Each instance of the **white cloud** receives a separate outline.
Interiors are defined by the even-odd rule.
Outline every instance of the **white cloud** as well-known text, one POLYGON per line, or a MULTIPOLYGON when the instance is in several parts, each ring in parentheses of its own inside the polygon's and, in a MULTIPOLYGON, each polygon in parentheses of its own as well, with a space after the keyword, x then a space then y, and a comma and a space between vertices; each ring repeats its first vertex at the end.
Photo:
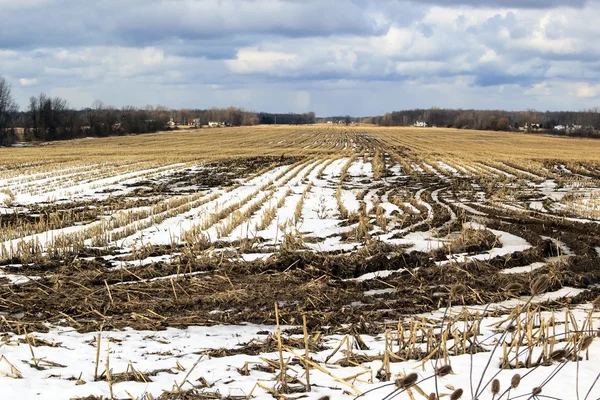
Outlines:
MULTIPOLYGON (((37 49, 28 53, 24 53, 24 59, 42 61, 41 74, 61 78, 78 84, 81 79, 87 81, 94 80, 144 79, 150 75, 159 76, 169 80, 178 80, 184 76, 178 69, 188 66, 190 62, 187 58, 171 55, 167 55, 163 49, 155 47, 136 48, 132 47, 118 47, 96 46, 92 47, 64 48, 55 49, 51 48, 37 49)), ((193 61, 197 64, 202 64, 201 58, 193 61)))
POLYGON ((566 1, 527 1, 527 7, 518 7, 518 0, 507 2, 488 0, 425 1, 395 0, 368 2, 361 0, 256 0, 252 1, 212 0, 201 1, 131 0, 133 13, 125 10, 115 15, 113 0, 88 1, 62 0, 65 5, 59 8, 56 0, 28 0, 24 3, 0 1, 7 23, 0 26, 0 73, 11 81, 21 104, 41 91, 65 96, 73 106, 80 107, 97 98, 114 105, 160 103, 171 106, 206 107, 213 105, 238 105, 258 110, 306 111, 309 107, 322 114, 380 113, 401 107, 427 107, 433 105, 452 107, 531 108, 583 108, 600 95, 600 49, 595 45, 600 39, 600 26, 591 22, 600 12, 599 2, 588 2, 584 8, 565 8, 566 1), (10 21, 21 21, 26 17, 29 23, 22 29, 11 29, 10 21))
POLYGON ((19 84, 22 86, 31 86, 36 85, 38 81, 37 78, 20 78, 19 80, 19 84))
POLYGON ((544 81, 533 85, 532 87, 527 89, 522 92, 526 95, 533 96, 551 96, 553 95, 553 91, 552 89, 547 82, 544 81))
POLYGON ((499 62, 501 59, 495 51, 491 49, 487 49, 481 56, 479 59, 479 62, 484 63, 490 63, 499 62))
POLYGON ((589 99, 597 97, 600 93, 600 84, 590 84, 586 82, 573 82, 561 80, 557 80, 552 82, 542 82, 524 91, 524 94, 531 96, 536 96, 550 98, 556 101, 562 102, 564 110, 564 100, 569 99, 570 105, 574 104, 578 104, 577 109, 584 108, 590 108, 589 99))
POLYGON ((599 86, 597 85, 592 86, 586 83, 584 83, 579 85, 576 89, 576 93, 577 97, 584 98, 589 98, 596 97, 598 94, 599 86))
POLYGON ((256 73, 270 73, 277 75, 284 71, 295 70, 299 65, 299 58, 297 54, 274 51, 266 51, 255 48, 248 48, 238 51, 236 59, 232 60, 227 60, 226 64, 232 72, 243 74, 256 73))
POLYGON ((12 50, 10 50, 0 49, 0 59, 13 59, 18 57, 19 56, 19 52, 12 50))

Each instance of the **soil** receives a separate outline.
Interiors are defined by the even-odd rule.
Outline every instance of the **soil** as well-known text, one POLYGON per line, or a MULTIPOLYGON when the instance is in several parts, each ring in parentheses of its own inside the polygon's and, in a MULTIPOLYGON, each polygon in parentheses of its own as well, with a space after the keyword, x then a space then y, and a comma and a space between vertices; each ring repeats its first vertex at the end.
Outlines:
MULTIPOLYGON (((204 257, 203 248, 186 249, 181 246, 148 246, 139 257, 183 253, 169 262, 160 262, 128 269, 117 269, 102 256, 119 254, 117 250, 88 249, 60 259, 41 258, 20 267, 9 267, 8 264, 23 264, 17 259, 5 261, 5 273, 33 276, 40 278, 21 285, 0 284, 0 311, 5 316, 0 322, 0 331, 47 331, 48 323, 69 326, 81 331, 133 328, 154 330, 195 325, 258 323, 275 324, 274 303, 278 305, 282 324, 297 324, 306 313, 312 329, 361 332, 369 331, 375 325, 434 310, 452 304, 484 304, 506 300, 513 295, 530 295, 529 284, 540 274, 551 276, 548 292, 567 286, 588 289, 576 297, 555 300, 544 306, 549 308, 588 302, 599 292, 596 286, 600 281, 600 259, 596 249, 600 244, 600 224, 576 222, 532 212, 519 212, 472 205, 473 209, 486 213, 479 218, 486 227, 510 233, 525 239, 532 245, 531 249, 484 261, 439 265, 435 261, 444 260, 449 249, 429 253, 417 252, 375 241, 356 252, 318 253, 306 251, 278 252, 265 260, 248 262, 235 261, 225 257, 204 257), (562 250, 548 237, 562 241, 573 254, 560 263, 547 266, 526 274, 501 274, 502 269, 523 266, 562 254, 562 250), (369 280, 354 279, 378 271, 395 271, 369 280), (466 285, 466 291, 458 298, 450 293, 456 284, 466 285), (518 293, 509 293, 504 289, 515 282, 523 286, 518 293)), ((405 228, 409 231, 438 228, 444 233, 460 234, 464 212, 453 200, 465 197, 474 197, 472 185, 480 183, 457 178, 446 181, 436 175, 405 178, 389 193, 390 199, 396 190, 423 191, 420 198, 433 208, 433 219, 427 222, 428 209, 420 205, 421 214, 398 222, 397 228, 405 228), (460 217, 454 223, 450 210, 460 217), (437 202, 431 195, 438 190, 437 202)), ((149 204, 159 195, 218 186, 223 187, 235 184, 237 179, 266 168, 296 162, 294 157, 260 157, 209 164, 205 169, 184 171, 160 182, 142 182, 135 185, 138 204, 149 204)), ((34 214, 60 210, 77 210, 84 222, 96 217, 91 210, 125 205, 126 198, 118 196, 102 202, 38 206, 34 214)), ((470 240, 454 243, 452 253, 477 253, 497 247, 498 238, 488 230, 470 240)), ((15 223, 16 219, 33 224, 40 218, 31 214, 3 217, 0 227, 15 223)), ((238 247, 250 249, 262 239, 256 238, 246 243, 211 243, 212 248, 238 247)), ((126 254, 117 258, 127 260, 126 254)))

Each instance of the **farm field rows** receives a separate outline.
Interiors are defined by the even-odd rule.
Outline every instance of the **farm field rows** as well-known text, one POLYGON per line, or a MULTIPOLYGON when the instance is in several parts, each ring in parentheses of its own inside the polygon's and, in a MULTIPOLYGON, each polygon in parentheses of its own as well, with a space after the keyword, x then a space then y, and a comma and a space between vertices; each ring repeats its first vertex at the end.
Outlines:
POLYGON ((584 397, 599 371, 600 346, 594 338, 600 322, 593 302, 600 294, 600 142, 508 133, 428 129, 377 128, 368 126, 333 127, 316 125, 216 129, 55 143, 46 146, 0 150, 0 378, 12 394, 27 398, 193 399, 198 398, 323 398, 384 398, 396 388, 395 398, 427 397, 431 392, 450 395, 460 389, 482 398, 501 398, 489 388, 496 373, 506 391, 515 372, 526 378, 503 398, 531 394, 556 368, 562 376, 543 384, 543 394, 560 398, 584 397), (453 374, 436 373, 436 368, 452 364, 453 374), (582 383, 565 389, 561 379, 582 383), (419 385, 413 385, 411 373, 419 373, 419 385))

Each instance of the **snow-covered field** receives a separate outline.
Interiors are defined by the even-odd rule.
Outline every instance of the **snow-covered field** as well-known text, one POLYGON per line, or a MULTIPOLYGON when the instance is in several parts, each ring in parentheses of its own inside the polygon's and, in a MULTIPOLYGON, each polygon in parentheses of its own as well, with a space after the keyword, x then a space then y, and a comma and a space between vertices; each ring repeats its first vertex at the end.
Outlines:
MULTIPOLYGON (((157 398, 165 392, 182 393, 197 390, 197 399, 201 396, 271 398, 274 393, 285 394, 279 375, 281 364, 285 368, 287 390, 290 398, 352 398, 364 394, 363 398, 380 399, 395 392, 401 398, 409 398, 393 382, 406 375, 417 373, 417 385, 408 390, 412 396, 420 397, 419 392, 448 395, 459 389, 464 391, 463 398, 469 398, 472 389, 480 399, 499 398, 491 393, 491 381, 498 378, 502 394, 508 390, 515 373, 521 377, 520 384, 502 398, 517 398, 530 396, 534 388, 541 387, 544 395, 567 399, 584 398, 597 399, 600 392, 593 384, 599 373, 600 343, 597 339, 583 349, 580 341, 596 333, 586 323, 589 319, 589 307, 572 310, 570 323, 576 323, 586 331, 574 346, 564 338, 564 323, 558 322, 550 327, 557 341, 551 347, 542 340, 536 345, 514 348, 515 334, 503 335, 500 328, 520 324, 504 315, 480 320, 480 334, 473 339, 479 352, 471 354, 471 347, 456 349, 471 322, 449 322, 455 330, 448 338, 446 359, 419 359, 436 347, 424 338, 416 339, 411 349, 411 330, 388 330, 379 335, 359 334, 330 334, 308 337, 310 363, 305 362, 304 335, 282 333, 282 360, 278 351, 276 326, 253 325, 172 328, 162 331, 124 331, 79 333, 69 328, 53 328, 50 332, 25 335, 7 335, 3 338, 1 370, 4 394, 12 398, 70 399, 92 395, 108 398, 157 398), (447 365, 452 367, 452 373, 436 377, 435 370, 447 365), (504 356, 513 367, 500 368, 504 356), (312 392, 301 395, 307 384, 307 375, 312 392), (566 348, 568 356, 557 354, 566 348), (107 366, 113 375, 106 376, 107 366), (498 341, 507 345, 495 346, 498 341)), ((425 332, 445 315, 443 310, 423 316, 428 320, 422 326, 425 332)), ((543 321, 552 319, 553 314, 545 312, 535 315, 543 321)), ((599 312, 591 317, 597 321, 599 312)), ((431 328, 432 335, 440 330, 431 328)), ((284 332, 292 327, 282 326, 284 332)))
MULTIPOLYGON (((334 146, 335 151, 298 158, 266 157, 251 162, 115 162, 58 165, 45 169, 36 164, 0 171, 0 377, 7 398, 71 399, 88 397, 125 399, 262 398, 362 398, 427 398, 431 392, 449 396, 462 388, 462 398, 584 398, 600 372, 600 346, 595 339, 582 351, 583 339, 596 336, 600 317, 590 304, 600 293, 600 239, 599 178, 593 175, 582 178, 558 162, 555 167, 494 161, 467 161, 445 156, 407 157, 366 133, 326 134, 310 140, 307 148, 334 146), (531 298, 530 283, 541 276, 549 278, 544 291, 531 298), (417 385, 398 390, 406 381, 393 382, 417 372, 417 385), (517 305, 529 302, 533 312, 511 315, 517 305), (451 364, 453 373, 435 378, 435 368, 451 364), (308 363, 301 316, 308 318, 308 363), (492 394, 490 383, 498 372, 501 393, 492 394), (276 335, 275 302, 284 333, 276 335), (513 375, 520 374, 521 383, 508 391, 513 375), (514 363, 512 368, 502 368, 502 357, 514 363)), ((599 399, 599 386, 592 389, 587 399, 599 399)))

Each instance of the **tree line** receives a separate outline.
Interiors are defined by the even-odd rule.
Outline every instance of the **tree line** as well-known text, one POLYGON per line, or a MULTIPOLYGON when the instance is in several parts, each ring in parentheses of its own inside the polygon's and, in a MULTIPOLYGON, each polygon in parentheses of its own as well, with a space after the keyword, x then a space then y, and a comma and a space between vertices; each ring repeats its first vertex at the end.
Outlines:
POLYGON ((141 108, 130 106, 119 108, 108 106, 97 100, 89 107, 78 110, 71 107, 65 99, 49 96, 43 93, 30 98, 25 110, 21 111, 12 94, 10 84, 0 75, 0 146, 9 145, 19 139, 30 141, 41 141, 62 140, 90 136, 104 137, 116 135, 149 133, 168 129, 178 124, 194 127, 203 126, 213 122, 229 126, 245 126, 261 124, 313 124, 316 120, 315 113, 294 114, 294 113, 279 114, 249 111, 236 107, 201 109, 185 109, 173 110, 163 106, 148 106, 141 108))
POLYGON ((79 110, 71 108, 66 100, 59 97, 53 97, 42 94, 30 98, 25 112, 20 110, 11 93, 11 86, 4 78, 0 77, 0 146, 10 145, 18 139, 29 141, 39 141, 62 140, 88 136, 107 136, 131 133, 137 134, 154 132, 165 129, 166 124, 169 119, 169 110, 164 107, 147 107, 143 109, 129 106, 118 109, 104 105, 98 101, 90 108, 79 110))
POLYGON ((294 125, 301 124, 313 124, 317 121, 315 113, 311 112, 299 114, 293 113, 274 113, 259 112, 257 115, 257 124, 290 124, 294 125))
POLYGON ((2 77, 0 77, 0 147, 10 143, 15 133, 14 129, 18 112, 18 106, 11 94, 11 88, 8 82, 2 77))
POLYGON ((550 111, 542 112, 533 110, 521 111, 444 109, 434 107, 429 109, 415 109, 390 112, 383 115, 365 118, 362 122, 385 126, 409 126, 418 121, 426 123, 430 126, 483 130, 510 131, 524 130, 535 132, 552 131, 558 134, 578 136, 600 137, 600 109, 597 108, 578 112, 568 111, 550 111), (554 130, 560 126, 574 129, 554 130))
MULTIPOLYGON (((317 122, 343 122, 348 124, 357 120, 348 116, 339 116, 322 119, 316 117, 314 112, 302 113, 280 113, 254 112, 235 107, 202 109, 185 109, 173 110, 163 106, 148 106, 141 108, 126 106, 119 109, 96 101, 89 107, 77 111, 70 107, 65 99, 48 96, 44 94, 29 99, 26 110, 20 111, 12 95, 10 83, 0 76, 0 146, 8 145, 19 139, 31 141, 62 140, 90 136, 102 137, 116 135, 149 133, 167 129, 177 124, 199 127, 214 121, 229 126, 244 126, 262 124, 313 124, 317 122)), ((390 112, 383 115, 363 118, 361 122, 385 126, 410 126, 418 121, 426 123, 430 126, 449 127, 464 129, 543 132, 551 131, 556 134, 575 136, 600 137, 600 108, 578 112, 566 111, 550 111, 542 112, 533 110, 521 111, 444 109, 435 107, 428 109, 415 109, 390 112)))

